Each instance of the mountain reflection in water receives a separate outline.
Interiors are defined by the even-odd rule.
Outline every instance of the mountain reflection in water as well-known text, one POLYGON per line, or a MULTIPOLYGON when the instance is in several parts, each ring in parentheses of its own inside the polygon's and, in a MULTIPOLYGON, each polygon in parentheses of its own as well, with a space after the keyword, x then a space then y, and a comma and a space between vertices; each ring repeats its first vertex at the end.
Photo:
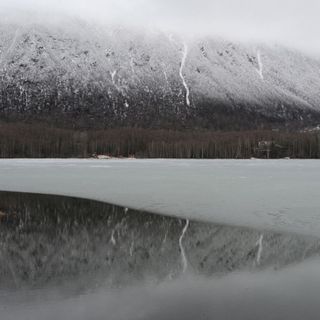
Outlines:
POLYGON ((320 240, 314 237, 267 232, 245 228, 218 225, 163 216, 93 201, 66 197, 0 192, 0 303, 1 319, 106 319, 168 319, 172 318, 179 319, 231 319, 277 319, 288 315, 293 319, 300 319, 305 313, 298 311, 307 308, 308 319, 316 318, 320 297, 320 264, 316 258, 320 249, 320 240), (271 306, 272 311, 266 314, 266 304, 271 306))

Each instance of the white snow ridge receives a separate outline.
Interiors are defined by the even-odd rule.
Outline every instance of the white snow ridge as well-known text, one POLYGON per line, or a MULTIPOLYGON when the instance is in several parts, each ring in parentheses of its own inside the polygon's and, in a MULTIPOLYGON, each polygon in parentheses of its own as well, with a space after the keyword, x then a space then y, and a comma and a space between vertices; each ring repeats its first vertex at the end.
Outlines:
POLYGON ((183 74, 183 70, 185 66, 186 59, 188 54, 188 47, 186 43, 184 43, 183 48, 182 56, 182 60, 180 66, 179 74, 181 79, 182 79, 183 85, 185 87, 186 93, 186 103, 189 107, 190 105, 190 91, 183 74))
POLYGON ((117 70, 112 71, 114 72, 110 72, 110 73, 112 80, 113 83, 116 87, 115 79, 116 73, 117 75, 117 70))
POLYGON ((261 53, 259 49, 257 52, 258 68, 257 70, 256 70, 259 75, 262 81, 263 79, 264 81, 263 69, 263 65, 261 57, 261 53))

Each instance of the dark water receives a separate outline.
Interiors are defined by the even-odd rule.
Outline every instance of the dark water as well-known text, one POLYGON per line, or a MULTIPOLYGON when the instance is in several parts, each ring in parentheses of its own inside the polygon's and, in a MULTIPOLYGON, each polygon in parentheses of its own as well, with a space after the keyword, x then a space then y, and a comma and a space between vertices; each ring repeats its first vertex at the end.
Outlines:
POLYGON ((295 319, 307 314, 312 320, 320 311, 320 268, 318 257, 320 250, 320 239, 313 237, 306 237, 293 234, 282 234, 229 226, 225 226, 161 216, 88 200, 54 196, 0 192, 0 303, 1 319, 202 319, 282 319, 288 317, 295 319))

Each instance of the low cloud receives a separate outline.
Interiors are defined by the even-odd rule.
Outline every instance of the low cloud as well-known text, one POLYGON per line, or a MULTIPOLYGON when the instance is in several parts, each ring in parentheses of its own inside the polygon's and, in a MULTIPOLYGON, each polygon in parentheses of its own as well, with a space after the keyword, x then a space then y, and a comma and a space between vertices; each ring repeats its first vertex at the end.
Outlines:
POLYGON ((46 12, 57 15, 62 13, 79 17, 86 20, 109 24, 113 23, 165 29, 187 34, 220 36, 242 41, 249 41, 274 42, 295 47, 307 51, 320 53, 320 40, 318 33, 320 22, 318 15, 320 11, 320 2, 316 0, 211 0, 45 0, 1 0, 0 10, 10 8, 17 11, 28 10, 38 14, 46 12))

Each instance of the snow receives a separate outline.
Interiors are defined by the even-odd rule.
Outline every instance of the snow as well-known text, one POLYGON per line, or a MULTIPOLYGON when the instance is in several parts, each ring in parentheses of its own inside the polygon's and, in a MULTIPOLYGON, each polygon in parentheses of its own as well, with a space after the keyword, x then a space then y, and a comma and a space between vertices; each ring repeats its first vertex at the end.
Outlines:
POLYGON ((262 81, 263 79, 264 81, 263 69, 263 65, 261 55, 260 49, 259 51, 258 49, 257 54, 258 63, 259 69, 258 67, 257 71, 262 81))
POLYGON ((0 65, 2 61, 3 61, 13 52, 16 45, 17 41, 18 40, 20 31, 19 28, 17 28, 12 39, 12 42, 10 44, 9 48, 8 48, 6 53, 1 57, 0 58, 0 65))
POLYGON ((163 71, 164 77, 165 79, 167 84, 169 85, 168 77, 166 71, 165 70, 163 71))
POLYGON ((303 234, 320 236, 320 199, 319 195, 320 179, 320 161, 314 160, 172 160, 61 160, 52 159, 42 160, 2 159, 0 163, 0 190, 66 195, 98 200, 120 205, 127 208, 139 209, 157 213, 191 219, 238 226, 246 226, 266 230, 288 231, 303 234))
POLYGON ((189 95, 190 97, 190 91, 184 76, 183 74, 183 70, 185 66, 186 61, 188 53, 188 47, 186 43, 184 43, 183 48, 182 56, 182 60, 180 65, 179 74, 186 91, 186 102, 187 106, 190 106, 190 100, 189 95))
POLYGON ((160 32, 151 33, 146 30, 126 29, 120 31, 112 28, 107 31, 102 28, 98 34, 95 27, 68 20, 61 26, 50 26, 35 25, 24 28, 21 26, 11 27, 5 23, 0 23, 0 46, 2 51, 1 68, 7 70, 8 82, 12 76, 28 81, 48 83, 52 74, 59 78, 63 74, 63 82, 73 78, 78 84, 78 91, 92 83, 105 92, 113 92, 114 88, 131 101, 138 92, 144 92, 146 85, 149 93, 157 92, 157 100, 162 101, 163 96, 169 96, 172 104, 181 102, 175 86, 180 82, 186 104, 191 103, 191 86, 195 101, 200 97, 228 102, 236 101, 269 115, 279 111, 271 107, 282 103, 288 106, 318 110, 320 100, 318 90, 320 65, 319 60, 301 53, 281 47, 239 43, 233 43, 222 39, 206 37, 199 39, 188 38, 183 39, 177 35, 160 32), (258 81, 266 77, 265 70, 268 70, 268 81, 258 81), (45 48, 44 52, 38 52, 37 47, 45 48), (205 47, 205 57, 201 49, 205 47), (16 36, 17 27, 20 30, 16 36), (20 67, 27 64, 27 68, 20 67), (35 58, 38 63, 32 62, 35 58), (116 75, 112 76, 116 69, 116 75))
POLYGON ((135 74, 134 63, 134 59, 132 55, 130 53, 130 67, 133 74, 135 74))
POLYGON ((115 79, 116 73, 117 75, 117 70, 112 71, 114 72, 110 72, 111 77, 112 81, 112 82, 116 87, 115 79))

